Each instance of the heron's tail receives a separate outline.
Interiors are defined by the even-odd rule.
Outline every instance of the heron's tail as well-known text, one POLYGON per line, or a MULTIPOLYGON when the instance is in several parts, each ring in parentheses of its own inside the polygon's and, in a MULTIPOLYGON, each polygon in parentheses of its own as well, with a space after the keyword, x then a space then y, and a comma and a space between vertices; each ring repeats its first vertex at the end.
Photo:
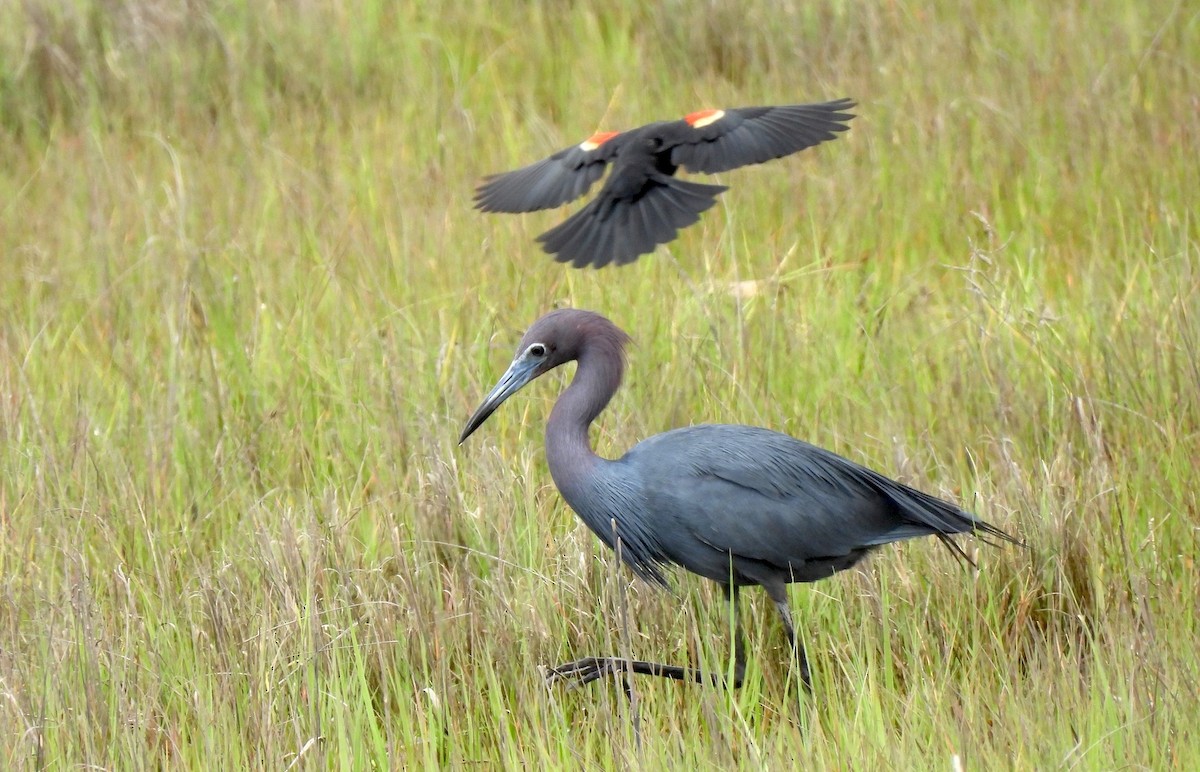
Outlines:
POLYGON ((993 525, 951 503, 896 482, 880 477, 876 481, 880 489, 898 508, 904 521, 902 525, 884 535, 879 543, 931 535, 935 536, 956 556, 973 566, 974 562, 950 537, 957 534, 969 533, 994 546, 997 540, 1025 547, 1024 542, 993 525))

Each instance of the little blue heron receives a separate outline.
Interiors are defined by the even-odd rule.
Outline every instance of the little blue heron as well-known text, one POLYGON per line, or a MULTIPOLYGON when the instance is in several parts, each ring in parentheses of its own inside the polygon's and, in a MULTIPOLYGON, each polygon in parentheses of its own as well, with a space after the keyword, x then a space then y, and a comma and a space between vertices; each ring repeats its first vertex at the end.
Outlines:
POLYGON ((596 198, 569 219, 537 237, 546 252, 577 268, 628 263, 677 237, 677 231, 694 223, 728 187, 682 181, 674 176, 680 166, 690 172, 715 173, 780 158, 835 138, 854 116, 844 111, 855 105, 851 99, 841 99, 827 103, 702 110, 675 121, 656 122, 624 132, 602 132, 521 169, 486 177, 475 194, 476 208, 486 212, 528 212, 560 206, 585 194, 611 162, 612 172, 596 198))
MULTIPOLYGON (((733 687, 741 686, 745 667, 745 649, 737 613, 738 588, 760 584, 779 610, 805 686, 811 684, 803 643, 796 636, 786 592, 787 583, 818 581, 855 565, 875 548, 896 541, 933 534, 963 559, 970 559, 949 537, 961 533, 985 534, 1016 544, 1016 539, 952 504, 903 485, 840 456, 775 431, 745 425, 698 425, 668 431, 643 440, 617 461, 597 457, 590 445, 588 428, 620 386, 625 365, 624 348, 630 338, 609 319, 590 311, 560 308, 538 319, 524 335, 511 365, 468 420, 458 442, 462 443, 508 398, 537 377, 565 363, 578 361, 575 377, 554 405, 546 426, 545 443, 550 472, 562 496, 588 526, 644 581, 667 586, 661 568, 673 564, 719 583, 733 608, 735 657, 733 687)), ((682 680, 723 682, 696 669, 609 657, 589 657, 554 668, 548 677, 588 682, 627 671, 682 680)))

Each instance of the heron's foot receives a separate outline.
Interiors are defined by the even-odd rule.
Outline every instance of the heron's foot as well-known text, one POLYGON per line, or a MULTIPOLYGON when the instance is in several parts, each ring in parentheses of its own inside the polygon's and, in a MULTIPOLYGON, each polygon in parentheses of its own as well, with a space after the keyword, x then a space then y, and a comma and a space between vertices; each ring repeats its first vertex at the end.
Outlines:
POLYGON ((627 672, 627 663, 620 659, 609 657, 587 657, 546 669, 546 683, 568 682, 571 689, 578 688, 604 677, 613 676, 627 672))
MULTIPOLYGON (((611 676, 623 679, 632 674, 669 678, 673 680, 725 685, 725 679, 719 676, 713 677, 697 669, 638 660, 628 660, 618 657, 587 657, 548 669, 546 678, 548 684, 560 681, 570 681, 572 688, 585 685, 601 678, 611 676)), ((740 666, 731 685, 736 688, 741 685, 742 670, 745 666, 740 666)))

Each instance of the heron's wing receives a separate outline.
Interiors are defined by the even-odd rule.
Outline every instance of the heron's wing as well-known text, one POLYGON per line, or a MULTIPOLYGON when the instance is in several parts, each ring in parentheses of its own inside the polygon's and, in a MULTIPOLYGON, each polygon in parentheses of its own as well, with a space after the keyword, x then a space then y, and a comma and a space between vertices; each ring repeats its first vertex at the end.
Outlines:
POLYGON ((837 134, 848 129, 847 122, 855 116, 845 111, 855 104, 849 98, 824 103, 699 111, 672 125, 666 135, 679 142, 671 151, 671 162, 692 172, 715 173, 782 157, 835 138, 837 134))
POLYGON ((619 149, 621 135, 614 131, 594 135, 583 143, 560 150, 547 158, 516 170, 485 177, 476 190, 474 199, 476 208, 486 212, 527 212, 556 207, 584 195, 603 174, 606 166, 619 149))
MULTIPOLYGON (((895 540, 892 532, 903 526, 885 499, 851 471, 826 464, 821 456, 796 452, 796 448, 759 447, 756 453, 736 459, 712 460, 696 467, 694 479, 697 498, 702 502, 705 516, 693 519, 692 533, 716 549, 782 566, 846 555, 854 551, 895 540)), ((926 535, 926 529, 912 535, 926 535)))

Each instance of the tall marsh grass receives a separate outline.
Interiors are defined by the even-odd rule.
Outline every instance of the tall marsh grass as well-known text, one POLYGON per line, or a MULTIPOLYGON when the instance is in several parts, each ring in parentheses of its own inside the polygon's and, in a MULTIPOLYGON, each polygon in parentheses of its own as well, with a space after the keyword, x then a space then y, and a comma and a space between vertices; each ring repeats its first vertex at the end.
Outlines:
POLYGON ((284 767, 889 768, 1192 768, 1200 757, 1196 473, 1200 452, 1200 171, 1200 14, 1186 2, 1005 3, 685 2, 250 3, 237 0, 27 0, 0 6, 0 732, 3 767, 284 767), (654 659, 727 667, 729 624, 715 589, 680 573, 673 593, 653 592, 619 569, 559 499, 545 469, 540 430, 561 380, 552 378, 504 407, 466 449, 454 444, 463 419, 506 364, 523 327, 558 303, 604 311, 635 337, 629 381, 592 433, 609 457, 654 432, 697 421, 749 422, 785 430, 967 505, 1029 543, 1028 551, 968 543, 981 568, 967 572, 932 542, 890 547, 864 569, 791 593, 815 668, 814 694, 799 690, 769 604, 755 592, 742 602, 753 658, 746 687, 736 694, 669 683, 637 683, 636 711, 610 684, 574 691, 544 687, 540 666, 624 648, 654 659), (631 126, 709 106, 813 101, 843 96, 861 103, 847 136, 791 159, 722 176, 737 183, 694 229, 625 270, 571 271, 541 255, 532 238, 563 215, 483 216, 469 207, 475 179, 540 157, 602 128, 631 126))

